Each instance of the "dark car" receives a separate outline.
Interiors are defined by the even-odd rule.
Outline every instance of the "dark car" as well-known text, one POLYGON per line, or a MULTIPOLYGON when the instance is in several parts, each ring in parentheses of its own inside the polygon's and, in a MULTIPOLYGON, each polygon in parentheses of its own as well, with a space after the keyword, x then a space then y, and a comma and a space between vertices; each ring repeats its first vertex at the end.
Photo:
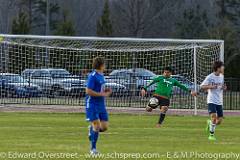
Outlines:
POLYGON ((47 96, 49 96, 53 97, 65 95, 74 96, 80 96, 84 95, 85 89, 85 80, 82 80, 81 77, 76 76, 72 75, 66 70, 65 69, 45 68, 47 69, 27 69, 22 72, 22 76, 27 80, 32 83, 39 85, 47 96))
POLYGON ((16 74, 6 73, 0 73, 0 91, 1 97, 36 97, 41 96, 42 91, 40 87, 38 85, 31 83, 30 83, 24 79, 20 75, 16 74))

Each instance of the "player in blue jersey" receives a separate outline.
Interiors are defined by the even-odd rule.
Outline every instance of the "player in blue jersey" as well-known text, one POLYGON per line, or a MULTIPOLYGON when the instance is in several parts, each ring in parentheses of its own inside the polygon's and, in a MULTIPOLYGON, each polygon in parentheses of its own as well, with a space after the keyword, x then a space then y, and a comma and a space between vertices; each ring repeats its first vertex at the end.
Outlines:
POLYGON ((93 61, 93 69, 94 69, 88 76, 87 84, 86 89, 86 115, 87 121, 91 122, 91 124, 89 127, 89 139, 91 143, 91 147, 90 152, 92 154, 97 154, 96 146, 99 134, 99 132, 103 132, 107 130, 108 126, 108 114, 106 110, 105 99, 105 97, 110 96, 112 91, 113 90, 104 88, 105 81, 103 73, 105 69, 105 63, 103 58, 101 57, 95 57, 93 61))

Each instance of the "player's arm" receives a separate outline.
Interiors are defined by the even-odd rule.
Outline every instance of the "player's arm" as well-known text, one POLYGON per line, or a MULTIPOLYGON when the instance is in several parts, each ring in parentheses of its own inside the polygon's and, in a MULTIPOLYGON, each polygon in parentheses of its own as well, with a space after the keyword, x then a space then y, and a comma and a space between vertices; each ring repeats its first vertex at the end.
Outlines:
POLYGON ((200 88, 204 90, 212 89, 216 89, 217 87, 217 85, 201 85, 200 88))
POLYGON ((174 85, 178 87, 187 92, 191 92, 192 91, 183 84, 176 80, 175 81, 174 85))
POLYGON ((204 90, 212 89, 216 89, 217 87, 217 85, 212 85, 212 83, 211 85, 208 75, 202 83, 201 82, 200 88, 204 90))
POLYGON ((110 96, 111 92, 112 91, 102 92, 98 92, 94 91, 95 85, 96 85, 95 82, 94 76, 90 76, 88 79, 87 85, 86 88, 86 94, 88 94, 90 96, 97 97, 101 97, 110 96))
POLYGON ((154 78, 150 83, 149 83, 145 86, 141 88, 144 89, 146 92, 148 88, 154 84, 158 82, 159 78, 159 77, 154 78))
POLYGON ((153 79, 150 83, 145 86, 141 88, 141 95, 144 97, 146 94, 148 88, 154 84, 158 82, 159 78, 160 77, 157 77, 153 79))
POLYGON ((86 94, 87 94, 94 97, 103 97, 108 96, 112 93, 110 91, 108 92, 96 92, 91 89, 87 88, 86 89, 86 94))
POLYGON ((175 81, 174 85, 185 91, 190 93, 192 96, 196 96, 197 94, 197 92, 193 91, 187 87, 183 84, 176 80, 175 81))

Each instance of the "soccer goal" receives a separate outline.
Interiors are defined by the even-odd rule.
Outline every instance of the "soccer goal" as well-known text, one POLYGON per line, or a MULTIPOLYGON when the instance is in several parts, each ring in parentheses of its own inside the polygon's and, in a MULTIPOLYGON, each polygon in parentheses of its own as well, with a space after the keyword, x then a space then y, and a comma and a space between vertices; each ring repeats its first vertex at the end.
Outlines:
MULTIPOLYGON (((107 67, 106 75, 109 80, 109 85, 113 86, 119 94, 114 97, 110 97, 108 106, 119 107, 144 107, 148 101, 141 98, 136 94, 141 86, 150 81, 152 77, 161 74, 164 67, 171 66, 174 70, 174 77, 185 84, 193 90, 198 90, 201 82, 211 71, 211 66, 214 61, 219 60, 224 60, 224 42, 221 40, 195 40, 173 39, 152 39, 130 38, 112 38, 90 37, 74 37, 52 36, 13 35, 0 35, 0 67, 1 73, 10 73, 22 75, 24 70, 43 69, 54 68, 66 70, 76 77, 84 76, 91 71, 91 67, 92 59, 97 56, 102 56, 106 59, 107 67), (120 80, 116 81, 108 74, 118 76, 120 80), (138 75, 142 72, 147 75, 138 75), (128 73, 130 76, 130 81, 128 78, 128 73)), ((197 108, 202 108, 206 105, 202 100, 204 95, 194 99, 186 93, 183 93, 177 89, 174 89, 172 103, 172 108, 182 108, 193 109, 197 115, 197 108)), ((29 99, 30 103, 42 103, 44 104, 53 102, 58 103, 63 103, 63 101, 56 101, 56 99, 49 99, 46 102, 29 99)), ((84 97, 76 98, 78 103, 84 104, 84 97)), ((44 99, 44 94, 38 99, 44 99)), ((1 103, 4 101, 2 98, 1 103)))

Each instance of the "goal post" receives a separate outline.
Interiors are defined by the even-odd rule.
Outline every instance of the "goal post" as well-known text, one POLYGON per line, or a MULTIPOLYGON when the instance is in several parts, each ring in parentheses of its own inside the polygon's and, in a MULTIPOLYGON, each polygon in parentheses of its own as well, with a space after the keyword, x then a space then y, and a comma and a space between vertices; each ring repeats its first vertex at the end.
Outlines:
MULTIPOLYGON (((174 69, 174 77, 181 81, 193 90, 198 90, 201 82, 212 70, 211 67, 213 62, 217 60, 224 60, 224 41, 220 40, 167 39, 123 38, 83 37, 49 36, 21 35, 10 35, 0 34, 0 73, 9 73, 20 74, 26 69, 55 68, 65 69, 73 75, 85 75, 91 71, 91 67, 92 59, 97 56, 102 56, 106 59, 107 67, 106 75, 114 71, 124 69, 145 69, 157 75, 161 75, 163 67, 170 66, 174 69)), ((147 80, 136 77, 129 82, 123 81, 127 84, 120 84, 126 86, 131 94, 127 96, 112 97, 108 100, 109 106, 116 107, 144 107, 148 101, 139 99, 139 95, 133 94, 139 90, 139 86, 148 82, 151 78, 147 80)), ((194 114, 197 114, 197 108, 205 108, 204 95, 194 98, 174 88, 172 103, 172 108, 177 109, 192 109, 194 114)), ((63 103, 63 101, 59 101, 48 99, 47 103, 52 103, 56 104, 63 103)), ((84 98, 77 98, 77 103, 84 104, 84 98)), ((36 103, 36 101, 30 101, 32 103, 36 103)), ((37 101, 39 103, 43 103, 43 101, 37 101)))
MULTIPOLYGON (((193 55, 194 53, 193 59, 194 63, 193 67, 194 71, 193 70, 194 74, 194 91, 197 92, 198 91, 197 84, 198 84, 197 81, 197 46, 194 45, 193 47, 194 47, 193 55)), ((197 97, 194 97, 194 115, 197 115, 197 97)))

